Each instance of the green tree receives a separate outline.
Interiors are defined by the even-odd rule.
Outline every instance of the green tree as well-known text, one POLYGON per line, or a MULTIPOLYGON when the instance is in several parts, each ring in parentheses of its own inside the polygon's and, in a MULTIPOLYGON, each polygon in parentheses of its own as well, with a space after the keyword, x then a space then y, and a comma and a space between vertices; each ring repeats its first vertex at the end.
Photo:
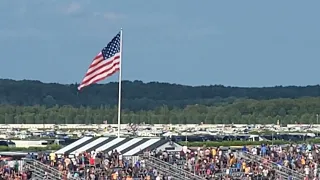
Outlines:
MULTIPOLYGON (((274 108, 282 107, 281 112, 277 112, 261 104, 256 101, 285 98, 294 99, 304 97, 320 97, 320 85, 302 87, 294 86, 284 87, 280 86, 274 87, 252 88, 228 87, 220 85, 200 86, 186 86, 182 85, 156 82, 146 83, 139 81, 123 81, 123 98, 122 105, 124 109, 128 109, 133 111, 148 110, 153 110, 165 105, 170 109, 177 107, 181 109, 189 105, 193 105, 198 104, 198 107, 192 107, 200 111, 206 111, 206 106, 216 106, 232 104, 237 101, 241 101, 244 99, 252 99, 250 107, 245 109, 238 103, 240 113, 252 113, 252 111, 257 111, 261 112, 261 108, 266 108, 264 113, 269 113, 268 115, 272 116, 276 115, 271 113, 278 113, 282 116, 284 112, 289 113, 288 111, 293 106, 300 111, 306 111, 300 108, 303 104, 297 105, 293 105, 288 100, 277 106, 271 106, 274 108)), ((27 80, 19 81, 4 79, 0 79, 0 104, 8 105, 29 106, 42 106, 42 109, 35 108, 40 111, 50 107, 57 105, 60 107, 65 105, 79 108, 82 106, 94 108, 106 107, 114 107, 117 103, 117 95, 118 87, 117 83, 98 84, 85 88, 80 92, 77 91, 78 84, 69 84, 65 85, 54 83, 43 83, 39 81, 33 81, 27 80)), ((316 105, 316 101, 314 104, 309 104, 310 107, 316 105)), ((10 111, 9 108, 6 113, 10 111)))

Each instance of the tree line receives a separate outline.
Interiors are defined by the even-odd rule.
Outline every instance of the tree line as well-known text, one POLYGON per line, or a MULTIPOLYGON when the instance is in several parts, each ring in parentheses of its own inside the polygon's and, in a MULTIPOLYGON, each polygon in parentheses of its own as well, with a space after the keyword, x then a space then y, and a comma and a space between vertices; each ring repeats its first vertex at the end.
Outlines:
MULTIPOLYGON (((283 86, 256 88, 234 87, 229 87, 220 85, 200 86, 189 86, 174 84, 154 82, 146 83, 139 81, 123 81, 123 93, 122 102, 123 108, 132 111, 137 111, 138 115, 143 110, 147 112, 149 110, 154 110, 165 105, 170 109, 179 108, 184 108, 188 105, 193 105, 197 104, 201 105, 212 106, 232 104, 241 99, 267 100, 281 98, 320 97, 320 86, 318 85, 301 87, 295 86, 281 87, 283 86)), ((83 107, 100 108, 100 106, 106 107, 110 109, 117 104, 118 87, 118 83, 98 84, 83 89, 81 92, 77 91, 78 84, 69 84, 43 83, 39 81, 24 80, 20 81, 5 79, 0 79, 0 104, 20 106, 32 106, 37 105, 54 108, 57 104, 61 109, 65 109, 60 106, 71 106, 77 108, 83 107)))
MULTIPOLYGON (((137 124, 141 123, 154 124, 187 124, 191 123, 222 124, 242 123, 251 124, 276 124, 278 119, 283 124, 303 123, 312 124, 317 123, 316 118, 316 114, 320 113, 320 97, 304 97, 306 98, 288 99, 283 98, 281 99, 263 100, 245 99, 235 100, 234 102, 217 106, 207 106, 200 104, 188 105, 184 108, 175 107, 171 108, 166 105, 160 106, 152 110, 142 110, 136 111, 125 109, 122 112, 122 123, 133 123, 137 124)), ((117 106, 101 106, 97 108, 93 108, 88 106, 75 107, 68 105, 47 107, 43 105, 26 106, 6 105, 0 105, 0 124, 20 123, 27 124, 35 123, 40 124, 46 123, 53 124, 67 124, 71 123, 82 124, 86 124, 117 123, 117 106)))

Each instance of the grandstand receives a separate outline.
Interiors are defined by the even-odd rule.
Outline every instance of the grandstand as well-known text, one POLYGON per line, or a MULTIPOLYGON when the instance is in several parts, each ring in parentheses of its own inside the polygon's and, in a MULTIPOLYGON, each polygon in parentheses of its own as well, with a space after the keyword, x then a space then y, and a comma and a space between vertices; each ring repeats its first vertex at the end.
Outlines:
POLYGON ((114 179, 118 178, 127 179, 156 179, 167 178, 180 180, 224 179, 244 179, 248 178, 255 179, 283 179, 300 180, 306 177, 315 179, 319 176, 317 163, 319 165, 318 150, 318 146, 309 144, 280 146, 274 145, 268 145, 245 147, 234 150, 230 148, 210 147, 201 147, 189 149, 173 142, 167 139, 157 138, 132 138, 84 137, 69 145, 51 154, 43 154, 35 159, 29 158, 24 160, 27 168, 35 173, 33 174, 39 178, 45 176, 49 179, 77 179, 78 177, 87 178, 100 177, 104 176, 108 179, 114 179), (70 164, 72 168, 68 168, 70 164), (51 157, 54 157, 53 162, 51 157))

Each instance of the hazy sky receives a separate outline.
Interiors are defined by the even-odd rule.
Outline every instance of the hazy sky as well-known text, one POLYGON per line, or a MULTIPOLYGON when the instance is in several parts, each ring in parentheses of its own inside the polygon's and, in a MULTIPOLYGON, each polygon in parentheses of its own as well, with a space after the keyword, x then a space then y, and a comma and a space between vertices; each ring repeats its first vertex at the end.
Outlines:
MULTIPOLYGON (((97 0, 3 0, 0 3, 0 78, 23 79, 33 79, 48 82, 71 83, 81 81, 92 59, 111 39, 123 26, 123 79, 128 80, 157 81, 193 85, 216 84, 243 86, 301 85, 314 84, 319 84, 320 70, 320 0, 303 1, 299 0, 271 0, 267 1, 245 0, 224 1, 212 0, 203 0, 199 1, 189 0, 164 0, 160 1, 140 0, 115 1, 97 0)), ((116 75, 104 82, 118 80, 116 75)))

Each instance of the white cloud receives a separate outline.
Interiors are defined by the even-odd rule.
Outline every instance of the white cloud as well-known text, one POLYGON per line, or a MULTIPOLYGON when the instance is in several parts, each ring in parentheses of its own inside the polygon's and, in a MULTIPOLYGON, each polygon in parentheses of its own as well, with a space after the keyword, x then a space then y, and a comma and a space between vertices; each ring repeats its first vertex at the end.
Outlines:
POLYGON ((113 12, 94 12, 93 15, 97 17, 101 17, 106 20, 110 21, 114 21, 119 20, 124 18, 126 17, 122 14, 117 13, 113 12))
POLYGON ((92 10, 94 9, 92 5, 92 4, 84 2, 81 3, 77 2, 71 2, 73 3, 69 3, 63 10, 63 13, 69 15, 83 15, 87 17, 87 18, 94 17, 102 18, 102 19, 110 21, 116 21, 124 18, 126 17, 122 14, 114 12, 93 11, 92 10))
POLYGON ((73 2, 69 4, 65 10, 65 13, 70 14, 79 13, 82 9, 81 5, 79 3, 73 2))
POLYGON ((124 15, 115 13, 113 12, 107 12, 103 14, 104 19, 109 20, 117 20, 125 18, 124 17, 124 15))

